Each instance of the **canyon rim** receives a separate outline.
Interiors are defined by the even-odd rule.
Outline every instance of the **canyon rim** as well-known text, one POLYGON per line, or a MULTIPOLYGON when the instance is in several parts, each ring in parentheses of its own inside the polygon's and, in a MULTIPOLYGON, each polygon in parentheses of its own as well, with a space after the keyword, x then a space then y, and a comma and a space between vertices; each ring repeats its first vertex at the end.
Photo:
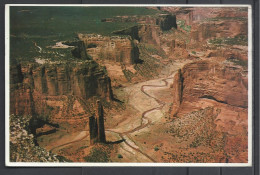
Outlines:
POLYGON ((143 5, 99 6, 95 5, 77 6, 66 5, 60 6, 6 5, 6 162, 7 166, 202 166, 250 166, 252 162, 252 26, 250 6, 199 6, 143 5))

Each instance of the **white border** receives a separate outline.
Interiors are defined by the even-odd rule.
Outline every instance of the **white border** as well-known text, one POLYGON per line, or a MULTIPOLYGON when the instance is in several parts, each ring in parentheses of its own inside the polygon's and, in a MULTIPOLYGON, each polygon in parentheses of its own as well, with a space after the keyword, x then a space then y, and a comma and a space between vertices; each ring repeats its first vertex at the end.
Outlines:
POLYGON ((5 71, 5 151, 5 162, 6 166, 27 167, 81 167, 85 166, 89 167, 93 166, 98 167, 112 167, 116 166, 133 167, 181 167, 219 167, 247 167, 252 166, 252 120, 253 115, 252 96, 253 96, 252 91, 253 86, 252 85, 253 80, 252 67, 252 55, 253 51, 252 42, 252 5, 220 5, 216 4, 212 5, 192 5, 182 4, 176 5, 154 4, 96 4, 6 4, 5 7, 5 71), (9 149, 9 112, 10 108, 9 106, 10 102, 9 91, 9 50, 10 52, 9 45, 10 28, 9 23, 9 9, 13 6, 73 6, 77 7, 100 6, 114 6, 121 7, 119 6, 134 7, 159 6, 182 7, 240 7, 248 7, 248 163, 47 163, 15 162, 10 162, 9 149))

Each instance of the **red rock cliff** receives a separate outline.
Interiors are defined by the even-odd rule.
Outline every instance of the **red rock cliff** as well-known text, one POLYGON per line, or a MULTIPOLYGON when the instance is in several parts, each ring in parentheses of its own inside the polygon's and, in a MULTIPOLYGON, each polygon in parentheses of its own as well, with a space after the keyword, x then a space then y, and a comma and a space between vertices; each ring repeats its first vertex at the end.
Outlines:
POLYGON ((50 97, 75 96, 81 98, 82 100, 86 100, 94 96, 96 96, 107 100, 108 101, 112 100, 113 96, 110 82, 110 78, 107 76, 105 68, 101 67, 93 61, 87 60, 88 61, 77 62, 73 62, 69 64, 63 63, 53 63, 40 65, 35 63, 29 64, 22 64, 18 66, 12 66, 10 72, 11 80, 10 89, 11 93, 10 110, 11 114, 21 115, 26 114, 41 114, 44 107, 44 104, 40 107, 34 103, 39 103, 41 97, 46 96, 50 97))
MULTIPOLYGON (((223 152, 225 153, 226 160, 221 160, 227 162, 247 162, 248 144, 248 105, 247 74, 241 67, 234 65, 227 65, 206 61, 197 61, 186 65, 175 75, 173 87, 173 104, 171 114, 175 119, 175 125, 176 129, 185 130, 190 133, 190 138, 196 138, 196 135, 203 135, 203 133, 212 133, 212 140, 217 139, 217 133, 223 134, 223 145, 220 150, 219 155, 223 152), (201 131, 200 129, 202 126, 208 126, 201 131), (208 108, 211 112, 207 114, 208 108), (181 128, 180 125, 184 125, 181 128), (212 127, 209 130, 208 127, 212 127)), ((211 148, 219 144, 217 141, 208 146, 211 148)))
MULTIPOLYGON (((218 63, 206 61, 198 61, 186 65, 175 75, 174 80, 174 86, 173 88, 174 92, 173 109, 172 114, 174 115, 181 110, 177 107, 188 109, 188 107, 184 105, 186 101, 187 102, 196 101, 202 99, 209 99, 221 103, 236 107, 243 108, 247 108, 248 103, 247 86, 247 77, 240 68, 230 65, 221 65, 218 63)), ((190 106, 191 108, 197 108, 194 106, 190 106)))
POLYGON ((102 60, 109 60, 122 63, 128 65, 136 63, 139 59, 139 50, 137 46, 137 41, 133 40, 129 37, 111 36, 112 37, 107 36, 103 36, 94 34, 80 34, 78 35, 80 39, 80 40, 84 41, 85 44, 87 48, 87 53, 95 60, 99 59, 102 60))

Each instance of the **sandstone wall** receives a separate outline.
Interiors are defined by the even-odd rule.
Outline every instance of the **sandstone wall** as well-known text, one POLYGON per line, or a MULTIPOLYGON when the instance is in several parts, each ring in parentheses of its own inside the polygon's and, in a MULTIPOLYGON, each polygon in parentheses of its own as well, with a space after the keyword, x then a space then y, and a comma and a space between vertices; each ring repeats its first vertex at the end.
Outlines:
POLYGON ((104 124, 104 114, 103 107, 100 101, 98 100, 96 103, 96 107, 94 116, 89 117, 89 128, 90 140, 90 144, 92 145, 96 143, 106 143, 105 129, 104 124))
MULTIPOLYGON (((241 69, 235 66, 221 65, 217 63, 206 61, 198 61, 186 65, 175 75, 174 80, 173 97, 174 95, 173 103, 173 107, 172 114, 176 115, 182 108, 189 109, 189 107, 184 105, 184 104, 188 105, 185 102, 199 101, 201 99, 209 99, 219 103, 221 103, 240 108, 248 108, 247 81, 247 76, 243 74, 241 69)), ((197 108, 194 106, 190 106, 190 111, 197 108)), ((183 109, 181 113, 184 113, 183 109)))
POLYGON ((134 22, 140 24, 152 25, 156 25, 160 27, 160 29, 166 31, 171 29, 172 28, 177 28, 176 17, 174 14, 158 14, 160 15, 149 16, 151 15, 143 16, 118 16, 111 18, 102 19, 101 22, 134 22))
POLYGON ((19 66, 12 67, 10 70, 11 74, 11 78, 10 101, 10 110, 11 114, 21 115, 26 114, 40 114, 44 107, 44 102, 41 107, 35 106, 35 103, 39 103, 41 96, 58 97, 67 96, 71 96, 71 95, 79 97, 84 100, 86 100, 94 96, 106 99, 108 101, 112 99, 112 91, 111 86, 110 79, 105 72, 104 68, 100 67, 98 64, 93 61, 83 61, 79 63, 73 63, 68 64, 64 63, 53 63, 41 65, 35 63, 29 64, 22 64, 19 66))
MULTIPOLYGON (((219 154, 224 151, 226 159, 225 162, 247 162, 248 160, 248 111, 248 101, 247 76, 240 67, 233 65, 228 65, 207 61, 198 61, 185 65, 175 76, 173 86, 173 97, 172 116, 174 116, 175 120, 173 120, 176 129, 187 132, 189 136, 189 140, 200 137, 205 138, 203 134, 207 133, 205 137, 209 137, 212 142, 209 146, 212 149, 220 144, 224 143, 220 150, 219 154), (223 142, 218 142, 218 134, 224 135, 223 142), (206 112, 210 109, 210 113, 206 112)), ((203 140, 199 144, 204 144, 203 140)))
POLYGON ((176 16, 175 15, 167 14, 159 14, 161 15, 146 17, 144 21, 142 17, 140 20, 141 21, 137 21, 139 24, 135 26, 125 29, 113 32, 114 34, 123 35, 127 35, 131 36, 131 38, 139 41, 144 43, 157 45, 160 46, 160 38, 162 34, 163 31, 167 31, 173 28, 177 28, 176 16))
POLYGON ((139 58, 139 49, 138 49, 136 41, 131 39, 130 37, 126 37, 112 36, 111 37, 92 34, 85 35, 81 34, 79 34, 79 38, 84 42, 87 48, 87 53, 95 60, 99 59, 104 60, 109 60, 123 63, 127 65, 133 64, 137 62, 139 58))
POLYGON ((192 41, 198 42, 199 41, 204 41, 211 38, 230 37, 234 37, 238 35, 247 35, 247 27, 248 25, 246 21, 232 20, 222 20, 218 21, 214 21, 210 22, 209 21, 202 23, 194 24, 192 27, 191 33, 190 34, 192 41))

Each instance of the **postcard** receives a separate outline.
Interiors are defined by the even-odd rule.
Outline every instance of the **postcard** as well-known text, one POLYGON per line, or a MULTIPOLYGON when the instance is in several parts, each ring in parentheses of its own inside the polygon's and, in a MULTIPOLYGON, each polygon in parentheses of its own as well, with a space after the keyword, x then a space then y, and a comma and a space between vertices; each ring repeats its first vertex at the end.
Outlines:
POLYGON ((252 13, 250 5, 79 5, 18 5, 6 5, 6 80, 6 166, 13 166, 252 166, 252 13))

